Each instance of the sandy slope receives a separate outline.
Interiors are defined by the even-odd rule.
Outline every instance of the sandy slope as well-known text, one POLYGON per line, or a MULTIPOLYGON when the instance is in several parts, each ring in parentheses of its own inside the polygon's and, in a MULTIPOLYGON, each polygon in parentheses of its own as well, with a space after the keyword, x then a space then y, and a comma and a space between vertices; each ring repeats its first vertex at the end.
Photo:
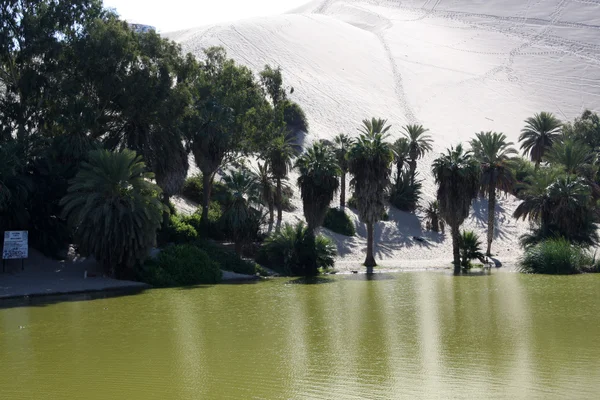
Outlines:
MULTIPOLYGON (((309 139, 330 138, 340 132, 356 133, 361 120, 370 116, 385 117, 394 126, 391 141, 400 136, 400 127, 406 123, 421 123, 430 128, 435 140, 435 150, 419 163, 420 176, 425 179, 423 204, 435 197, 435 188, 430 171, 430 163, 446 146, 470 139, 477 130, 500 130, 516 141, 524 119, 541 110, 552 111, 564 119, 571 119, 585 108, 600 109, 600 0, 512 0, 494 1, 456 0, 389 1, 381 0, 328 0, 312 2, 288 14, 170 33, 169 37, 181 43, 184 50, 199 55, 205 46, 222 45, 238 61, 258 70, 266 64, 282 66, 287 84, 295 88, 293 98, 305 109, 311 125, 309 139)), ((377 256, 387 265, 422 260, 439 263, 450 258, 451 244, 449 237, 430 235, 422 231, 420 217, 392 210, 391 221, 377 224, 377 256), (429 244, 414 243, 412 236, 429 236, 429 244)), ((494 249, 504 261, 519 256, 517 237, 527 229, 527 224, 515 221, 510 216, 516 205, 515 198, 500 200, 498 212, 498 233, 494 249)), ((357 221, 360 237, 348 239, 333 235, 340 250, 341 266, 363 258, 365 230, 357 221)), ((485 201, 477 201, 466 227, 478 230, 484 238, 487 210, 485 201)), ((302 219, 301 206, 298 212, 286 216, 287 220, 302 219)))

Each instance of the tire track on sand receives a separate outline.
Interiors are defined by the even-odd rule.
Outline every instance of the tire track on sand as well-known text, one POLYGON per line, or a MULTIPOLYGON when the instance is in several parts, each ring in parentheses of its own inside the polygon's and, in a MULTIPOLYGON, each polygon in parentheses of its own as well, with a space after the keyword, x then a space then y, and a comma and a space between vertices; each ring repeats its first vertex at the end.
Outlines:
POLYGON ((411 124, 416 124, 418 121, 411 106, 407 100, 405 90, 404 91, 403 79, 388 43, 385 38, 383 32, 376 32, 375 34, 382 44, 392 69, 392 72, 394 80, 394 88, 397 99, 404 111, 407 121, 411 124))

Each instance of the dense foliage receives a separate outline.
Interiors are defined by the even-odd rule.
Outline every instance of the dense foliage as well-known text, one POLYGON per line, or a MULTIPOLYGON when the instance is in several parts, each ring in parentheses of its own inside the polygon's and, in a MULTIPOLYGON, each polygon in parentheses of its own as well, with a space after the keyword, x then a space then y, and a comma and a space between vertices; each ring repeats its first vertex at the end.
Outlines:
POLYGON ((195 246, 190 244, 180 244, 178 245, 170 246, 161 251, 156 259, 147 261, 138 271, 138 280, 156 287, 185 286, 203 284, 213 284, 217 283, 221 280, 222 274, 219 264, 210 257, 206 252, 195 246))
POLYGON ((574 245, 569 241, 563 238, 548 239, 526 249, 525 253, 521 259, 519 265, 520 271, 528 273, 553 274, 573 274, 582 272, 589 269, 594 263, 594 259, 589 254, 586 250, 581 247, 574 245))
POLYGON ((335 208, 329 208, 326 215, 322 226, 336 233, 347 236, 356 236, 356 231, 354 223, 350 218, 345 212, 344 210, 335 208))

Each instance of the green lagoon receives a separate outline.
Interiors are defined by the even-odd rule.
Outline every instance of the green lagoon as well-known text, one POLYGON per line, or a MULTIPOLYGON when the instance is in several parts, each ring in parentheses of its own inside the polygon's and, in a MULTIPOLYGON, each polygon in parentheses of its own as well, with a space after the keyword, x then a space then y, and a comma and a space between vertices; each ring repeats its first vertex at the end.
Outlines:
POLYGON ((252 284, 157 290, 120 297, 64 297, 0 303, 0 399, 9 399, 357 399, 447 399, 451 398, 508 399, 596 399, 600 392, 600 275, 560 276, 533 276, 493 270, 491 275, 454 277, 446 272, 414 272, 376 275, 372 281, 363 275, 334 276, 307 285, 300 280, 280 279, 252 284))

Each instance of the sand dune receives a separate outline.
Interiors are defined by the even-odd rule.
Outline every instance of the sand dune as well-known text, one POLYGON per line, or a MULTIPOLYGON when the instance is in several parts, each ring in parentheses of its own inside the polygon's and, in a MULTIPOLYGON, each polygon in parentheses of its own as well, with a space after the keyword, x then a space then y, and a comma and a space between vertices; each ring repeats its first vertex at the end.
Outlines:
MULTIPOLYGON (((292 98, 304 107, 311 125, 308 139, 330 139, 341 131, 355 134, 362 119, 373 116, 387 118, 393 126, 391 141, 400 136, 400 127, 407 123, 420 123, 429 128, 435 139, 434 151, 419 162, 420 177, 424 179, 424 204, 435 197, 435 187, 430 171, 431 161, 449 145, 468 140, 479 130, 502 131, 516 143, 524 119, 541 110, 554 112, 562 119, 572 119, 585 108, 600 110, 600 0, 505 0, 501 1, 431 0, 394 2, 382 0, 330 0, 312 2, 287 14, 175 32, 166 35, 181 43, 184 50, 200 56, 202 48, 213 45, 223 45, 232 57, 258 71, 266 64, 282 66, 287 84, 295 88, 292 98)), ((414 260, 449 260, 451 245, 449 238, 423 232, 419 217, 392 209, 390 221, 379 223, 376 232, 378 258, 389 264, 414 260), (411 236, 424 236, 430 240, 425 244, 414 243, 411 236)), ((526 223, 514 221, 511 215, 518 202, 510 196, 498 204, 498 231, 494 249, 501 259, 514 259, 519 253, 518 236, 529 228, 526 223)), ((349 239, 332 235, 338 244, 341 261, 361 260, 366 246, 364 230, 357 221, 360 237, 349 239)), ((485 237, 487 207, 485 201, 477 201, 465 226, 476 230, 485 237)), ((300 201, 296 199, 300 210, 285 216, 288 221, 302 218, 300 201)))

